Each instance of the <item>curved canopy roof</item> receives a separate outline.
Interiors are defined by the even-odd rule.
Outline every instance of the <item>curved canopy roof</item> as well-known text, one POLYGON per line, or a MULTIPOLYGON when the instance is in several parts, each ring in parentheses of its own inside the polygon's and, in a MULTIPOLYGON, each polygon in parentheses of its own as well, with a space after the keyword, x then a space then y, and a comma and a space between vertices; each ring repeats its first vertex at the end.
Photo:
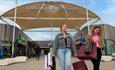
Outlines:
MULTIPOLYGON (((54 27, 59 27, 61 24, 66 23, 67 23, 69 28, 72 28, 79 29, 81 26, 82 25, 87 22, 87 16, 89 19, 90 20, 99 18, 98 19, 100 18, 95 14, 92 12, 88 10, 88 11, 85 10, 87 9, 76 5, 74 5, 69 3, 61 2, 35 2, 37 3, 32 3, 24 5, 17 7, 16 16, 16 22, 23 30, 27 29, 38 28, 50 27, 52 25, 54 27), (88 17, 87 15, 86 13, 88 13, 88 17)), ((15 8, 7 12, 2 15, 3 17, 8 18, 12 20, 14 20, 15 10, 15 8)))

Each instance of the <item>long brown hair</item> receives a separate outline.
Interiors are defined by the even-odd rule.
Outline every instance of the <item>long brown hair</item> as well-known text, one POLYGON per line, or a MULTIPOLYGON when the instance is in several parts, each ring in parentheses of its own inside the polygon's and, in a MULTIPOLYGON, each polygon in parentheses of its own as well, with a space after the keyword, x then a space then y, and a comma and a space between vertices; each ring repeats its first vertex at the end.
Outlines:
POLYGON ((102 31, 100 26, 94 26, 92 30, 92 34, 94 34, 94 30, 97 28, 101 29, 100 30, 98 34, 98 36, 99 34, 100 36, 102 31))

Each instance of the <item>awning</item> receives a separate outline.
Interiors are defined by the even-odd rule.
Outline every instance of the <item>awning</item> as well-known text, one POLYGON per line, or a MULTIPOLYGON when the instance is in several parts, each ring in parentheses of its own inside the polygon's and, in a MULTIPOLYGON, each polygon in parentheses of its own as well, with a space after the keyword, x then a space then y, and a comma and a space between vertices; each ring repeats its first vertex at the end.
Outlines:
MULTIPOLYGON (((62 2, 35 2, 37 3, 32 3, 24 5, 17 7, 16 20, 16 22, 22 29, 23 30, 35 28, 41 28, 50 27, 52 25, 54 27, 60 27, 61 24, 66 23, 67 23, 68 27, 71 28, 78 29, 84 24, 87 22, 87 19, 89 20, 98 19, 96 18, 100 19, 97 15, 90 11, 88 10, 86 13, 86 8, 81 7, 73 4, 62 2), (87 14, 86 14, 88 11, 88 18, 87 18, 87 14)), ((8 18, 9 19, 14 20, 15 8, 7 12, 2 15, 4 18, 8 18)))

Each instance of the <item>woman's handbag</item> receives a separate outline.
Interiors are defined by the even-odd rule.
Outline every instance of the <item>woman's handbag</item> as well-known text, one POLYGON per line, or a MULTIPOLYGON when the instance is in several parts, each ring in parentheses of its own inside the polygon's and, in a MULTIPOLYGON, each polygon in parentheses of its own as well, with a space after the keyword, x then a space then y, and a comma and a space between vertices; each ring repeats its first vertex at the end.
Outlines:
POLYGON ((88 69, 84 61, 83 60, 81 61, 75 62, 71 65, 73 65, 73 69, 76 70, 88 70, 88 69))
POLYGON ((92 49, 90 53, 87 53, 85 50, 86 45, 81 45, 79 50, 77 52, 77 57, 80 59, 84 59, 82 60, 87 59, 91 59, 92 58, 97 59, 97 49, 95 44, 94 46, 93 44, 92 49))
POLYGON ((85 44, 84 52, 89 53, 91 53, 93 46, 94 45, 96 44, 92 41, 89 41, 86 43, 85 44))

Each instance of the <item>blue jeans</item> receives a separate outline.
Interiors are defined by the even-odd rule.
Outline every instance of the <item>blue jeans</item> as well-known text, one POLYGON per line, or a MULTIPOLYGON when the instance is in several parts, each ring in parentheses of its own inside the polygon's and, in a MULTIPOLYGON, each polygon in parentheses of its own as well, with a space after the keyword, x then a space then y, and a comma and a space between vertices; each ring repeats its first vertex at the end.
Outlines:
POLYGON ((61 66, 61 70, 71 70, 71 52, 70 48, 59 48, 57 52, 59 60, 61 66))

